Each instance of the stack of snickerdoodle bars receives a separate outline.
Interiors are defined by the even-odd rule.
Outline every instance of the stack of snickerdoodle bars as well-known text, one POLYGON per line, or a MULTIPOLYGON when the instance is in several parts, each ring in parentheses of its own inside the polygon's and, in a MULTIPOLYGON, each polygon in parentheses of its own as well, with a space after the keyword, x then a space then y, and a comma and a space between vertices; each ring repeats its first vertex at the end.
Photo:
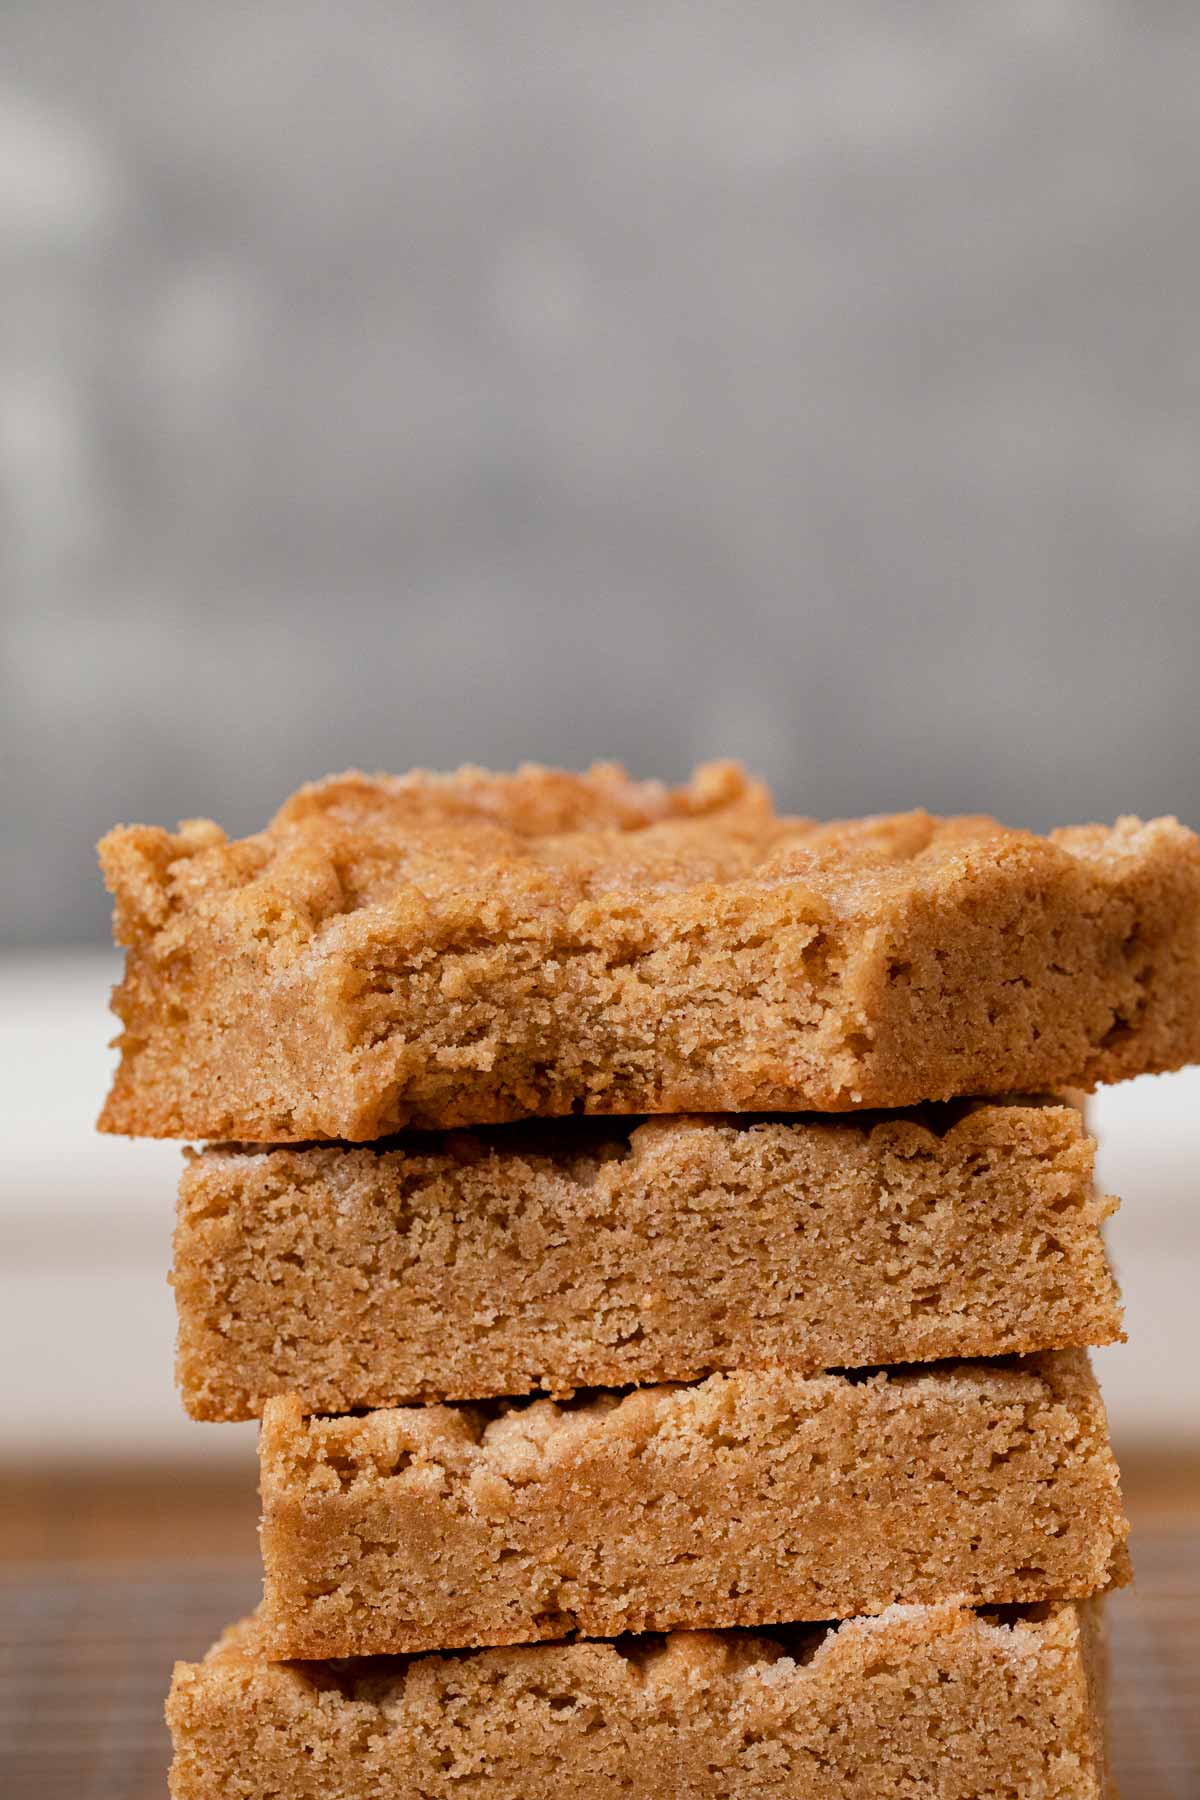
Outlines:
POLYGON ((263 1605, 197 1665, 178 1665, 169 1704, 175 1800, 531 1800, 563 1786, 590 1798, 1100 1800, 1106 1781, 1100 1596, 1128 1573, 1118 1476, 1086 1348, 1122 1335, 1089 1139, 1073 1091, 1200 1057, 1200 844, 1171 819, 1028 835, 980 818, 889 817, 829 825, 777 816, 763 788, 721 764, 674 791, 620 772, 338 778, 300 791, 260 835, 231 843, 213 823, 117 829, 101 847, 128 969, 114 1000, 125 1030, 104 1129, 209 1142, 185 1163, 176 1240, 180 1386, 198 1419, 261 1418, 263 1605))

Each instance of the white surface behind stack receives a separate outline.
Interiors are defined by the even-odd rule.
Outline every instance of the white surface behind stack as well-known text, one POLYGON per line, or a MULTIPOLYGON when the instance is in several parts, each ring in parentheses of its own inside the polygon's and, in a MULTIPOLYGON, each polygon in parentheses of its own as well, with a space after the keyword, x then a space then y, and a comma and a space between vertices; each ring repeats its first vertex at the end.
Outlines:
MULTIPOLYGON (((185 1419, 172 1387, 175 1308, 163 1272, 169 1263, 179 1145, 99 1137, 92 1129, 112 1064, 107 993, 119 970, 115 952, 80 950, 0 959, 0 1086, 5 1112, 3 1185, 0 1189, 0 1356, 22 1379, 6 1383, 0 1402, 0 1429, 8 1457, 61 1456, 63 1410, 72 1420, 72 1457, 253 1460, 254 1424, 207 1432, 185 1419)), ((1088 1102, 1088 1119, 1100 1142, 1100 1184, 1123 1198, 1109 1238, 1126 1305, 1127 1345, 1093 1352, 1119 1452, 1142 1445, 1200 1443, 1191 1377, 1200 1360, 1200 1312, 1195 1306, 1194 1269, 1200 1261, 1200 1174, 1194 1166, 1194 1120, 1200 1107, 1199 1067, 1104 1088, 1088 1102)))

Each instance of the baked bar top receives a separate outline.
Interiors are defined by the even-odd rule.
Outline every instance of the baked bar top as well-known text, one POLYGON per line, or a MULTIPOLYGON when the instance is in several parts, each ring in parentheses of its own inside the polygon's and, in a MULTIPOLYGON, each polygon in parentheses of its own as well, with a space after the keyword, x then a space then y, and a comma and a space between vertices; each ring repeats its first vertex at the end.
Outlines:
POLYGON ((1109 1800, 1104 1733, 1104 1663, 1099 1606, 1065 1603, 998 1618, 950 1606, 893 1608, 881 1616, 774 1636, 702 1633, 337 1664, 270 1663, 255 1620, 232 1629, 202 1664, 177 1664, 167 1713, 176 1749, 170 1788, 176 1800, 223 1800, 230 1793, 294 1800, 462 1800, 527 1800, 567 1778, 578 1795, 649 1800, 684 1792, 709 1800, 919 1800, 935 1792, 945 1800, 1109 1800))
POLYGON ((959 1095, 1075 1085, 1176 1065, 1200 1053, 1200 845, 1174 820, 1072 828, 1041 838, 977 817, 937 819, 921 812, 830 824, 777 816, 764 788, 723 763, 699 769, 685 789, 635 782, 608 764, 579 776, 528 767, 511 776, 343 776, 300 790, 261 834, 231 843, 213 823, 116 829, 100 845, 119 939, 131 952, 114 1004, 124 1024, 123 1060, 101 1124, 120 1132, 259 1140, 375 1136, 403 1127, 481 1123, 539 1113, 888 1107, 959 1095))
POLYGON ((186 1155, 179 1196, 172 1281, 179 1315, 177 1376, 189 1413, 216 1420, 260 1416, 266 1399, 294 1392, 307 1412, 335 1413, 421 1400, 470 1399, 693 1379, 721 1370, 782 1366, 798 1372, 1011 1353, 1108 1342, 1120 1335, 1119 1295, 1105 1256, 1101 1224, 1117 1204, 1093 1190, 1093 1144, 1074 1105, 959 1102, 902 1113, 773 1118, 660 1116, 633 1126, 612 1120, 539 1121, 354 1147, 216 1148, 186 1155))
POLYGON ((577 1403, 387 1409, 356 1416, 305 1419, 296 1401, 269 1401, 260 1438, 265 1629, 276 1657, 353 1656, 691 1627, 750 1626, 880 1612, 894 1602, 997 1604, 1084 1597, 1126 1577, 1126 1526, 1102 1402, 1084 1352, 1066 1350, 1007 1364, 960 1363, 920 1370, 802 1377, 775 1370, 712 1377, 700 1384, 583 1396, 577 1403))

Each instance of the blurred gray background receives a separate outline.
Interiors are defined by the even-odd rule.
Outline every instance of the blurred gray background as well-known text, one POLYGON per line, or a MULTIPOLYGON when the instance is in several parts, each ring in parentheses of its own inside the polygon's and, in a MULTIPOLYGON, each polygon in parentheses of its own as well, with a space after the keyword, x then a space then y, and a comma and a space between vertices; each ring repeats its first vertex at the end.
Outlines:
POLYGON ((4 932, 13 945, 101 940, 108 928, 90 845, 109 822, 211 813, 236 831, 256 827, 298 781, 338 767, 623 758, 638 772, 681 776, 694 758, 735 753, 770 776, 788 805, 823 814, 911 805, 984 808, 1035 826, 1138 809, 1200 818, 1196 781, 1197 524, 1200 463, 1200 7, 1163 0, 732 6, 626 5, 607 0, 319 5, 296 0, 5 0, 0 19, 0 567, 4 611, 0 738, 6 777, 4 932))

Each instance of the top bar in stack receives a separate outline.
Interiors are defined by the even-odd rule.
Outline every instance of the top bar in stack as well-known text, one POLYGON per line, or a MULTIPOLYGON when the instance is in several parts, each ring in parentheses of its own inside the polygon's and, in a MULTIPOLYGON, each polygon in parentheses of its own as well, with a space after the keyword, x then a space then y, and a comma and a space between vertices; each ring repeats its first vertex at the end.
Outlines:
POLYGON ((1082 1086, 1176 1066, 1200 1055, 1200 844, 1173 820, 1068 828, 1043 839, 981 818, 934 819, 921 812, 829 825, 775 815, 767 792, 730 765, 712 765, 676 791, 601 765, 582 777, 528 767, 511 776, 341 776, 299 791, 261 834, 233 843, 211 822, 113 831, 101 851, 129 964, 114 1003, 124 1025, 121 1066, 100 1123, 113 1132, 248 1141, 369 1140, 403 1128, 498 1122, 532 1114, 885 1109, 952 1097, 1082 1086))

